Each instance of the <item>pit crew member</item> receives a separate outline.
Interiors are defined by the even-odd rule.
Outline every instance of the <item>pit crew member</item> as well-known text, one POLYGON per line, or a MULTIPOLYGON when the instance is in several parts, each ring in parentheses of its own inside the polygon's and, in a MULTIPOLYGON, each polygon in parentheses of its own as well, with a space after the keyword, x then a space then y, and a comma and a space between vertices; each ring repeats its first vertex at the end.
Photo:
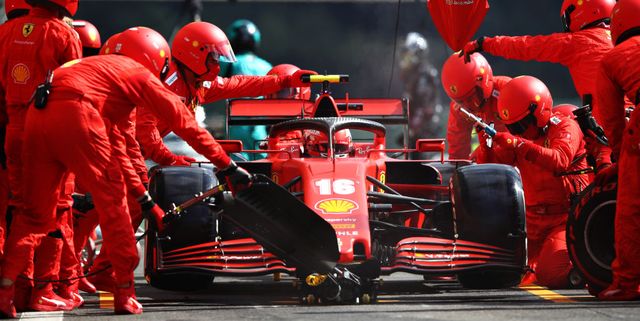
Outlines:
POLYGON ((474 123, 470 121, 457 109, 461 106, 482 119, 487 123, 494 123, 496 130, 501 131, 507 131, 497 115, 497 101, 501 88, 512 78, 504 76, 494 76, 491 67, 487 61, 481 54, 477 53, 470 55, 470 63, 465 63, 458 53, 453 53, 445 62, 442 69, 442 83, 446 93, 451 100, 447 128, 447 135, 449 158, 454 159, 469 159, 471 151, 471 135, 474 123))
POLYGON ((569 260, 566 242, 565 230, 570 204, 571 195, 580 191, 589 184, 589 178, 586 174, 564 175, 571 171, 586 168, 585 150, 582 133, 577 122, 561 113, 552 113, 552 96, 543 82, 531 76, 520 76, 513 79, 502 88, 497 107, 500 116, 509 132, 498 132, 493 138, 492 148, 489 148, 485 142, 481 142, 478 154, 478 163, 502 163, 516 166, 520 170, 526 202, 526 219, 528 243, 528 256, 533 272, 526 275, 523 284, 533 283, 550 288, 565 288, 569 286, 568 276, 572 266, 569 260))
MULTIPOLYGON (((2 90, 5 94, 3 98, 8 120, 5 147, 11 195, 10 201, 12 222, 11 227, 12 234, 26 233, 29 229, 28 225, 21 226, 16 223, 23 215, 22 175, 23 171, 23 159, 21 155, 23 144, 23 132, 27 110, 36 86, 45 81, 49 72, 65 62, 81 57, 80 42, 77 35, 63 19, 74 15, 78 6, 78 0, 27 0, 32 7, 27 15, 16 19, 3 31, 0 58, 1 71, 0 80, 2 90)), ((48 236, 29 245, 37 248, 34 265, 34 256, 25 257, 23 253, 16 253, 27 261, 17 273, 23 273, 28 277, 33 276, 37 280, 47 280, 56 279, 62 244, 69 246, 72 231, 67 223, 72 201, 73 180, 71 176, 67 176, 60 199, 56 212, 58 221, 56 227, 47 232, 48 236)), ((51 282, 39 282, 30 294, 32 282, 21 279, 17 287, 16 305, 21 309, 29 308, 40 311, 70 310, 81 302, 70 302, 53 293, 51 282)), ((14 251, 7 242, 5 249, 8 253, 14 251)), ((13 258, 5 257, 5 261, 13 258)), ((25 239, 30 242, 35 240, 25 239)))
POLYGON ((638 55, 637 49, 640 44, 640 0, 619 0, 615 6, 611 18, 611 33, 614 46, 602 59, 597 78, 597 107, 594 111, 596 118, 601 122, 615 155, 619 155, 619 160, 617 164, 598 174, 595 180, 606 181, 608 176, 618 175, 618 185, 615 221, 615 258, 612 264, 613 278, 612 284, 598 295, 599 299, 612 301, 635 300, 640 299, 640 242, 638 235, 640 228, 640 200, 637 195, 640 187, 640 113, 635 108, 627 124, 625 118, 625 96, 636 104, 640 103, 640 64, 637 59, 638 55))

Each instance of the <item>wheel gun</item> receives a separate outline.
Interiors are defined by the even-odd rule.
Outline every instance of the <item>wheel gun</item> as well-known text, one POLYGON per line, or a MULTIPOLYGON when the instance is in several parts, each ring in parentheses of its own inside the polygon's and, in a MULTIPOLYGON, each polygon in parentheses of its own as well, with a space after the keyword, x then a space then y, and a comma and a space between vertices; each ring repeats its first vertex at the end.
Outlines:
POLYGON ((598 124, 596 120, 592 115, 592 110, 591 106, 592 102, 592 95, 588 94, 583 96, 583 106, 573 111, 573 113, 576 117, 576 121, 577 121, 584 135, 594 138, 600 143, 606 146, 608 145, 608 140, 606 136, 602 127, 598 124))
POLYGON ((486 123, 479 117, 468 111, 464 107, 457 105, 456 109, 464 115, 468 120, 472 122, 486 133, 489 137, 491 137, 487 139, 487 147, 491 147, 492 143, 491 138, 495 136, 497 132, 491 125, 486 123))
POLYGON ((470 121, 474 122, 476 126, 480 127, 483 130, 491 137, 492 137, 497 133, 495 129, 490 125, 486 123, 479 117, 466 110, 463 106, 458 106, 457 109, 459 111, 470 121))

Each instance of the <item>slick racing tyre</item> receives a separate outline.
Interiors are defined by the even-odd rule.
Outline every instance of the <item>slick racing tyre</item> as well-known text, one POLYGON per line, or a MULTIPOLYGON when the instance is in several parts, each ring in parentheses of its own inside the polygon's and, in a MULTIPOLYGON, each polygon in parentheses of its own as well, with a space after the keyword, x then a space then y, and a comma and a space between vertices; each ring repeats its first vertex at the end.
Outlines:
POLYGON ((502 248, 507 254, 503 254, 500 258, 488 259, 485 264, 469 265, 467 270, 458 274, 458 280, 466 288, 502 288, 514 286, 520 282, 526 263, 525 208, 524 197, 520 175, 513 167, 500 164, 480 164, 466 166, 456 169, 451 181, 451 195, 454 211, 456 233, 460 240, 476 243, 478 247, 489 246, 502 248))
POLYGON ((567 243, 569 255, 574 267, 578 269, 584 277, 591 290, 598 292, 608 286, 612 280, 611 264, 615 256, 614 241, 614 222, 616 206, 617 182, 617 176, 603 185, 599 186, 592 184, 583 191, 573 206, 567 224, 567 243))
MULTIPOLYGON (((214 276, 210 274, 189 266, 190 260, 171 262, 164 262, 162 253, 204 243, 216 241, 217 234, 217 213, 211 209, 210 205, 203 202, 192 206, 185 210, 180 217, 167 224, 163 233, 159 235, 152 224, 147 224, 148 228, 147 238, 145 244, 145 276, 150 285, 161 289, 177 291, 189 291, 206 289, 212 285, 214 276)), ((155 167, 151 170, 149 191, 152 197, 163 210, 168 211, 174 204, 178 205, 190 199, 195 195, 210 189, 219 183, 211 168, 177 166, 155 167)))

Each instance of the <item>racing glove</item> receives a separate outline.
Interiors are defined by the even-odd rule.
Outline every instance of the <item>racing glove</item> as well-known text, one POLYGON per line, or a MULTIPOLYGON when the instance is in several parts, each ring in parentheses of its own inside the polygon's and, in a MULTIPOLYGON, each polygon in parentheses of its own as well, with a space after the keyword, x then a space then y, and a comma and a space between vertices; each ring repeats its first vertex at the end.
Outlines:
POLYGON ((464 60, 466 64, 470 62, 470 55, 476 52, 480 52, 484 49, 482 47, 485 37, 481 37, 477 39, 469 42, 464 46, 462 51, 460 52, 460 56, 464 56, 464 60))
POLYGON ((253 179, 253 175, 244 169, 240 167, 232 160, 226 168, 219 170, 217 174, 218 174, 220 178, 225 179, 228 185, 232 192, 235 192, 247 188, 251 183, 253 179))
POLYGON ((144 217, 148 219, 153 224, 157 227, 159 233, 160 232, 164 231, 164 226, 163 219, 165 212, 156 204, 148 193, 149 192, 145 192, 141 197, 137 199, 140 205, 143 212, 144 217))
POLYGON ((507 132, 498 132, 493 138, 493 143, 501 147, 506 150, 512 150, 514 151, 523 145, 527 141, 522 138, 513 135, 507 132))
POLYGON ((291 75, 285 78, 284 79, 283 84, 283 88, 309 87, 311 86, 311 83, 303 83, 301 79, 302 75, 317 75, 317 72, 309 70, 298 70, 291 75))
POLYGON ((174 155, 174 161, 169 165, 176 166, 190 166, 192 162, 193 163, 196 162, 196 159, 188 156, 182 155, 174 155))

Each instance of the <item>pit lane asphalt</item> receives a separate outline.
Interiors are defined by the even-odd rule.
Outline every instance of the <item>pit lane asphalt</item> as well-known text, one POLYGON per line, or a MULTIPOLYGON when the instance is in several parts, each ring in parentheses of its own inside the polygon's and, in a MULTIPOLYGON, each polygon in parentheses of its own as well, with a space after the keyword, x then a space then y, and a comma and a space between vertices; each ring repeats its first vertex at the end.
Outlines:
POLYGON ((217 278, 210 290, 190 293, 170 292, 152 288, 139 276, 136 281, 138 298, 145 308, 141 316, 114 316, 112 308, 112 296, 108 294, 82 294, 86 301, 85 307, 74 311, 62 313, 23 313, 20 317, 24 320, 175 320, 346 320, 362 321, 399 319, 406 320, 561 320, 638 320, 640 302, 598 302, 584 290, 569 290, 549 291, 539 287, 519 288, 481 291, 464 289, 453 281, 423 281, 421 276, 400 273, 384 279, 378 303, 365 305, 311 306, 298 304, 296 293, 289 278, 275 283, 271 277, 231 278, 217 278))

